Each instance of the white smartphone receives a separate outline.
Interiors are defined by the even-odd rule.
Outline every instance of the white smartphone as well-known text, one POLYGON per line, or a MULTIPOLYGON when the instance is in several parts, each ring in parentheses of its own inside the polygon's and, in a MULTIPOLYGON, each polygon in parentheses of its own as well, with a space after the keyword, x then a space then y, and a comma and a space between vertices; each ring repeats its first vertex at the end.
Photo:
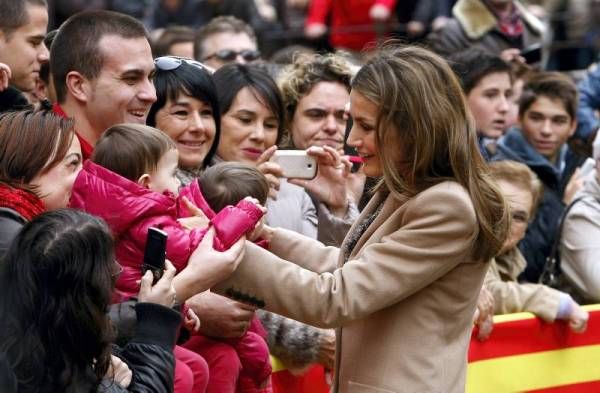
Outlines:
POLYGON ((290 178, 311 179, 315 177, 317 172, 317 163, 316 158, 307 154, 305 150, 277 150, 271 160, 272 161, 280 165, 283 170, 283 177, 290 178))

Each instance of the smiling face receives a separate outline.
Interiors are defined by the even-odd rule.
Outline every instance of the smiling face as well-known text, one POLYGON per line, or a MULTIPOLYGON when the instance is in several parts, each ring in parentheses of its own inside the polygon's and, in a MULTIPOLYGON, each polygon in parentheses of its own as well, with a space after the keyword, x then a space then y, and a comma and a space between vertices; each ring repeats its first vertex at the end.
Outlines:
POLYGON ((563 145, 574 132, 577 124, 575 120, 570 116, 561 100, 551 98, 544 96, 539 96, 520 117, 520 122, 523 135, 534 148, 539 153, 550 161, 555 162, 558 152, 563 145))
POLYGON ((511 82, 510 77, 508 73, 492 73, 483 77, 469 93, 467 97, 467 101, 470 109, 475 119, 478 134, 490 138, 497 139, 503 135, 508 126, 508 118, 510 107, 510 99, 512 95, 511 82))
POLYGON ((292 120, 291 131, 294 146, 301 149, 306 149, 311 146, 330 146, 338 150, 342 150, 346 124, 345 107, 349 100, 349 93, 344 85, 334 82, 320 82, 313 87, 310 92, 299 100, 292 120))
POLYGON ((168 135, 176 144, 179 154, 179 165, 183 168, 196 168, 201 166, 213 143, 216 131, 216 126, 212 108, 209 103, 197 99, 180 93, 175 102, 168 99, 164 107, 159 110, 156 114, 156 127, 168 135))
POLYGON ((116 124, 125 123, 145 124, 147 115, 152 104, 156 99, 156 92, 151 77, 154 72, 154 65, 149 43, 146 38, 125 38, 114 35, 107 35, 102 37, 98 45, 99 50, 103 57, 103 66, 98 77, 90 81, 85 78, 86 116, 98 137, 108 128, 116 124))
POLYGON ((223 114, 221 124, 221 136, 217 152, 220 158, 226 161, 236 161, 254 165, 265 150, 276 143, 278 133, 279 121, 277 117, 267 106, 261 103, 252 89, 245 87, 240 90, 233 101, 227 113, 223 114))
POLYGON ((36 192, 40 197, 44 203, 47 210, 52 210, 67 207, 75 180, 82 167, 82 158, 80 144, 78 138, 73 136, 69 150, 63 159, 58 163, 48 170, 32 179, 31 184, 37 188, 36 192))
POLYGON ((0 62, 6 64, 11 68, 12 75, 9 83, 22 91, 27 92, 34 90, 38 78, 41 64, 47 62, 49 57, 48 50, 43 42, 46 33, 48 22, 48 13, 45 6, 35 5, 27 3, 26 8, 28 22, 16 29, 8 35, 4 31, 0 30, 0 62))
POLYGON ((347 140, 348 145, 354 147, 363 160, 362 169, 366 176, 371 177, 378 177, 383 176, 383 170, 380 157, 376 143, 376 125, 379 108, 377 104, 367 98, 362 94, 353 90, 350 94, 350 115, 353 120, 353 125, 347 140))

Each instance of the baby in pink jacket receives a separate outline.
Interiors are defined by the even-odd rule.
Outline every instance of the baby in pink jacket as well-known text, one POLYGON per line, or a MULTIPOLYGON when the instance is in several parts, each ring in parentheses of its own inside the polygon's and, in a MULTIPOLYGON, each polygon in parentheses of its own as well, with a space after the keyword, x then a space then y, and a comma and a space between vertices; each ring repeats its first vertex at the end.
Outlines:
MULTIPOLYGON (((247 233, 255 228, 264 214, 258 202, 265 203, 268 193, 268 183, 262 174, 254 168, 238 163, 223 163, 207 169, 200 178, 184 188, 175 176, 178 165, 178 151, 172 140, 160 131, 148 126, 128 124, 122 124, 108 128, 96 145, 91 160, 87 161, 75 182, 69 207, 78 208, 104 219, 110 228, 116 241, 116 258, 124 269, 116 283, 115 302, 124 301, 138 292, 147 231, 149 227, 156 227, 168 233, 167 257, 179 272, 186 266, 189 258, 204 236, 209 226, 215 227, 213 247, 218 250, 225 250, 247 233), (206 217, 206 225, 190 229, 183 226, 181 219, 190 216, 183 197, 201 209, 206 217)), ((245 336, 232 343, 236 349, 245 372, 259 386, 271 375, 271 369, 268 349, 260 328, 258 334, 248 331, 245 336)))

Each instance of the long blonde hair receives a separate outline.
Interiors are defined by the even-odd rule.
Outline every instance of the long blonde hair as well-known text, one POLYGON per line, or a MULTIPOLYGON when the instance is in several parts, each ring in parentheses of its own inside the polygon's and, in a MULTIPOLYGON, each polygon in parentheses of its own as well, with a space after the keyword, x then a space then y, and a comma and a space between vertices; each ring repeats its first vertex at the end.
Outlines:
POLYGON ((427 188, 446 180, 453 180, 462 185, 469 193, 478 219, 479 229, 474 246, 474 257, 479 260, 487 260, 494 256, 501 247, 507 235, 509 219, 508 208, 499 190, 488 174, 486 164, 478 150, 474 123, 470 114, 460 85, 446 61, 430 51, 417 47, 400 47, 387 45, 359 71, 352 83, 352 88, 380 106, 376 127, 376 142, 383 168, 383 178, 378 187, 386 187, 392 194, 413 196, 427 188))

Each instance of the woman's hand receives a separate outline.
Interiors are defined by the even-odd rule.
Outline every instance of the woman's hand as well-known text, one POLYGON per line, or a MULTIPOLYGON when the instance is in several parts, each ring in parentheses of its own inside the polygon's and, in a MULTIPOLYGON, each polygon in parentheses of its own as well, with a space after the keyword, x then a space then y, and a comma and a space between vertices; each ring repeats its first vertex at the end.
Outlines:
POLYGON ((269 161, 274 154, 277 149, 277 146, 272 146, 264 151, 258 159, 256 165, 257 169, 263 173, 267 179, 269 186, 269 198, 276 200, 277 198, 277 193, 280 187, 280 182, 279 178, 283 176, 283 171, 279 164, 269 161))
POLYGON ((192 203, 187 197, 182 197, 183 203, 186 207, 191 217, 180 218, 177 220, 186 230, 191 230, 199 228, 205 228, 209 226, 210 220, 206 216, 203 211, 192 203))
POLYGON ((180 301, 184 301, 192 296, 208 289, 217 283, 225 279, 236 270, 244 255, 245 247, 245 235, 227 250, 223 252, 219 252, 212 247, 213 243, 215 231, 213 226, 206 233, 203 239, 188 260, 188 265, 174 278, 174 283, 180 301))
POLYGON ((128 388, 131 382, 132 378, 132 372, 126 363, 117 356, 111 355, 111 360, 107 371, 105 377, 108 381, 113 381, 124 389, 128 388))
POLYGON ((347 158, 343 157, 334 149, 328 146, 318 147, 314 146, 307 149, 307 154, 316 157, 318 162, 318 168, 316 177, 312 180, 296 179, 290 179, 289 182, 302 187, 313 194, 318 200, 326 204, 332 213, 337 216, 345 216, 348 205, 347 179, 351 168, 351 163, 347 158))
POLYGON ((572 310, 569 316, 568 323, 571 330, 575 333, 581 334, 587 329, 587 325, 589 317, 589 313, 580 306, 580 305, 573 301, 572 310))
POLYGON ((476 311, 474 317, 474 322, 479 328, 478 339, 482 341, 488 338, 493 329, 494 301, 492 293, 484 287, 482 287, 478 298, 476 311))
POLYGON ((173 280, 176 270, 170 261, 166 260, 165 263, 165 268, 162 276, 155 285, 152 285, 153 275, 151 271, 146 271, 142 278, 138 297, 139 303, 146 302, 159 304, 171 308, 176 303, 176 292, 173 284, 173 280))
POLYGON ((253 230, 247 234, 247 239, 253 242, 262 236, 262 233, 264 229, 266 217, 265 216, 267 209, 263 206, 260 203, 257 199, 248 196, 243 199, 247 201, 253 203, 262 211, 263 215, 261 219, 257 222, 253 230))

